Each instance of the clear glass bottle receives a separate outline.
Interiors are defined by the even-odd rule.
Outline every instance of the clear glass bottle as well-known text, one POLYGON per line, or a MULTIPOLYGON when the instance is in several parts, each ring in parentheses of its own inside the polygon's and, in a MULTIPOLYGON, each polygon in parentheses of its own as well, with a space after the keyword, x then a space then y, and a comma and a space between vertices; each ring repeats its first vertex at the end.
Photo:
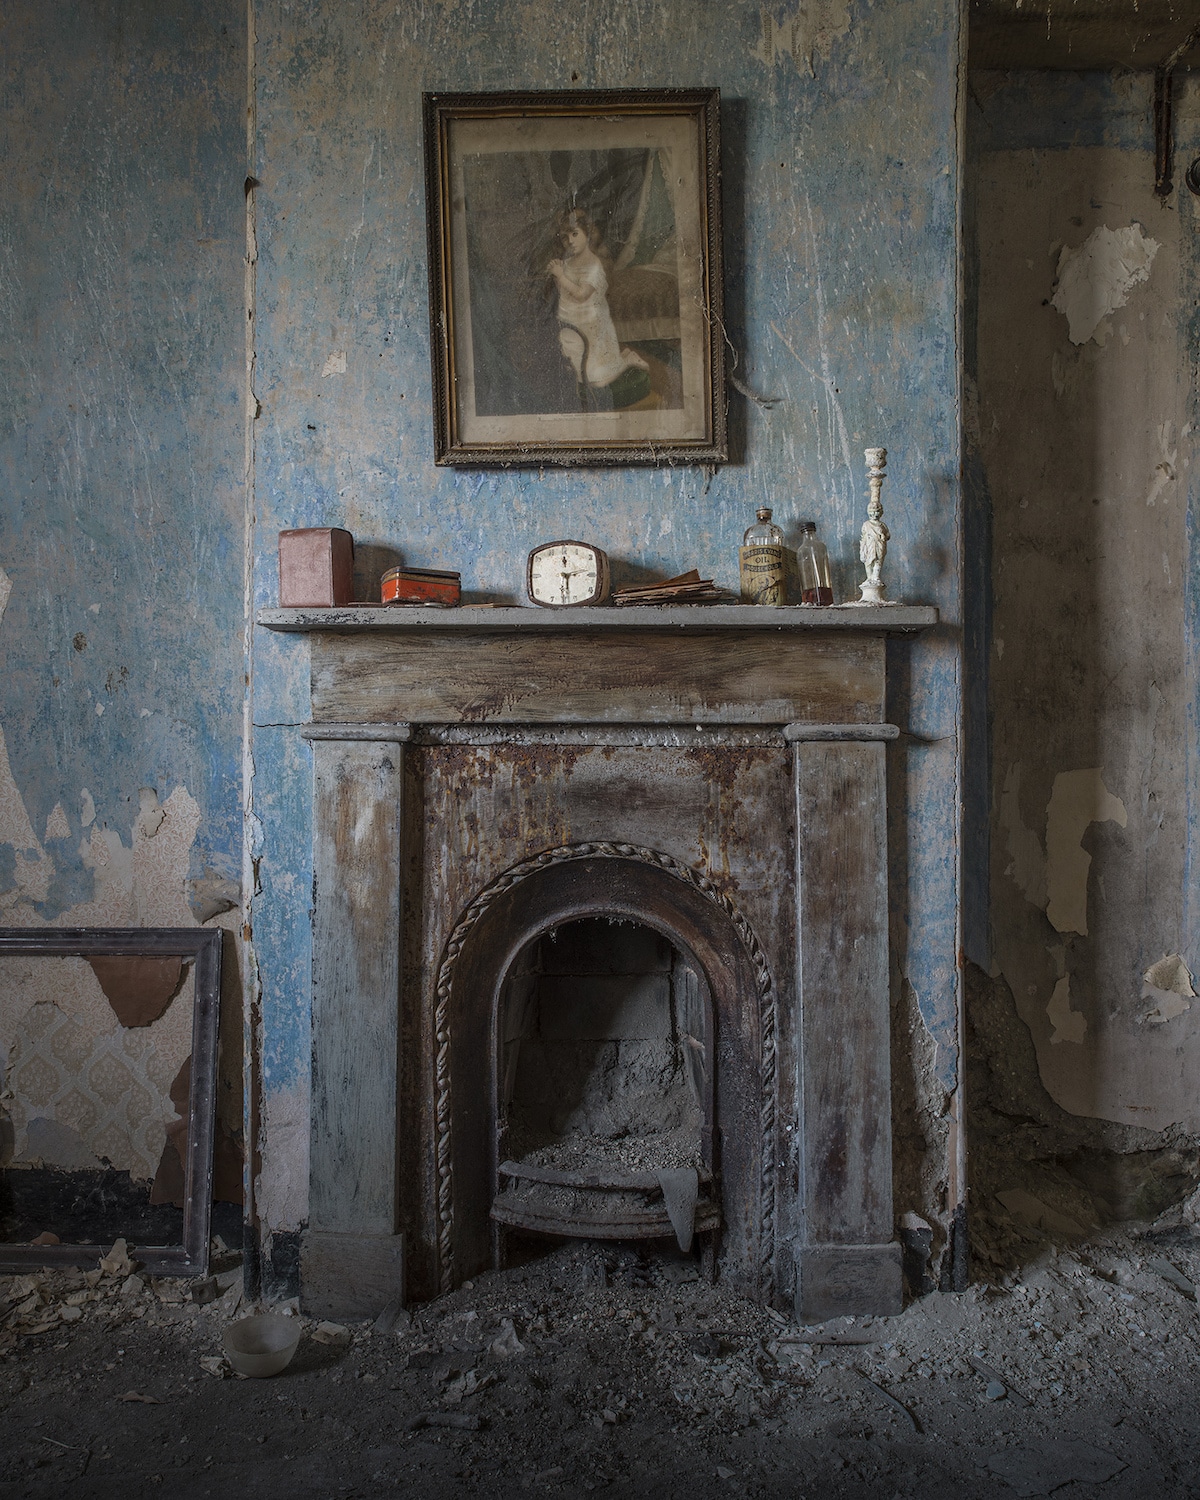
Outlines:
POLYGON ((830 567, 827 550, 824 543, 816 536, 816 524, 810 521, 802 524, 800 542, 796 552, 802 604, 830 606, 834 602, 830 567))
POLYGON ((743 545, 747 547, 760 546, 784 547, 784 537, 782 531, 772 521, 772 510, 767 507, 759 507, 756 512, 757 522, 746 530, 743 545))
POLYGON ((772 523, 772 510, 764 506, 757 509, 757 522, 746 530, 742 546, 739 550, 741 597, 744 602, 765 605, 783 605, 786 601, 784 537, 781 529, 772 523))

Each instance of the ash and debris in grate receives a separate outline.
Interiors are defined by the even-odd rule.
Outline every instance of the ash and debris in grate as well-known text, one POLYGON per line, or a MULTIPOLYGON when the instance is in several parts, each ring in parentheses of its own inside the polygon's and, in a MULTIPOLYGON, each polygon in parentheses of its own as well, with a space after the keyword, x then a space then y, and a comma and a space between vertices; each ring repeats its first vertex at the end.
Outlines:
POLYGON ((694 1128, 675 1131, 619 1137, 578 1134, 569 1136, 558 1142, 529 1150, 517 1158, 532 1165, 568 1172, 593 1172, 607 1169, 622 1172, 650 1172, 691 1167, 701 1171, 702 1165, 694 1128))
POLYGON ((1200 1240, 1177 1211, 1172 1221, 1042 1249, 1006 1284, 920 1298, 894 1319, 845 1319, 810 1329, 704 1282, 690 1257, 577 1242, 397 1317, 345 1327, 302 1318, 301 1348, 284 1374, 263 1382, 231 1378, 221 1356, 221 1328, 245 1309, 236 1271, 196 1284, 147 1278, 113 1252, 106 1268, 0 1278, 0 1494, 42 1496, 212 1496, 239 1490, 262 1497, 493 1496, 782 1497, 1063 1495, 1064 1500, 1125 1500, 1194 1495, 1200 1470, 1200 1429, 1193 1398, 1200 1367, 1200 1240))

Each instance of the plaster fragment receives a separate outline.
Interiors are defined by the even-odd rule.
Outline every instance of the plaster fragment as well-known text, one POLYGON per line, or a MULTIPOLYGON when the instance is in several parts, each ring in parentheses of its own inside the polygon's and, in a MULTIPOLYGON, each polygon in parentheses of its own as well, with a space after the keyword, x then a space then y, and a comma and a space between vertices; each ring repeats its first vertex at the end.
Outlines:
POLYGON ((3 568, 0 568, 0 621, 2 621, 11 591, 12 585, 11 580, 3 568))
POLYGON ((122 1026, 128 1028, 147 1027, 161 1018, 179 988, 182 974, 182 959, 177 955, 158 957, 135 955, 89 955, 88 961, 114 1013, 122 1026))
POLYGON ((329 355, 322 370, 322 378, 346 373, 347 367, 347 357, 345 352, 338 351, 329 355))
POLYGON ((1058 980, 1046 1009, 1047 1015, 1055 1029, 1050 1039, 1052 1045, 1065 1041, 1082 1044, 1088 1027, 1084 1013, 1070 1009, 1070 979, 1067 974, 1058 980))
POLYGON ((160 807, 155 789, 142 787, 139 791, 139 813, 136 823, 137 832, 147 839, 156 835, 165 818, 165 813, 160 807))
POLYGON ((782 58, 790 58, 795 65, 812 74, 816 56, 828 58, 835 42, 848 33, 851 24, 849 0, 808 0, 790 14, 786 14, 778 22, 770 10, 761 10, 761 34, 758 43, 750 49, 750 57, 771 67, 782 58))
POLYGON ((1195 998, 1192 977, 1180 955, 1170 954, 1159 960, 1144 973, 1141 998, 1154 1001, 1154 1007, 1143 1019, 1149 1024, 1164 1024, 1186 1013, 1190 1008, 1189 998, 1195 998))
POLYGON ((1091 822, 1114 821, 1124 828, 1128 824, 1124 803, 1104 787, 1101 768, 1088 768, 1057 774, 1047 812, 1046 853, 1047 883, 1047 916, 1057 931, 1087 935, 1087 894, 1091 855, 1082 847, 1081 838, 1091 822))
POLYGON ((91 826, 95 819, 96 813, 94 800, 89 790, 85 787, 81 793, 81 825, 85 828, 91 826))
POLYGON ((47 819, 43 843, 54 839, 61 839, 70 837, 71 832, 70 825, 61 802, 55 804, 47 819))
POLYGON ((1196 993, 1193 987, 1192 976, 1181 956, 1177 953, 1164 956, 1144 972, 1143 979, 1147 984, 1161 990, 1173 992, 1178 995, 1194 998, 1196 993))
POLYGON ((1106 320, 1109 314, 1126 304, 1131 290, 1137 284, 1148 281, 1152 264, 1160 244, 1145 234, 1139 224, 1133 223, 1123 229, 1113 230, 1102 224, 1078 248, 1062 247, 1057 266, 1058 286, 1050 303, 1068 319, 1070 341, 1079 346, 1091 339, 1102 347, 1113 331, 1106 320))

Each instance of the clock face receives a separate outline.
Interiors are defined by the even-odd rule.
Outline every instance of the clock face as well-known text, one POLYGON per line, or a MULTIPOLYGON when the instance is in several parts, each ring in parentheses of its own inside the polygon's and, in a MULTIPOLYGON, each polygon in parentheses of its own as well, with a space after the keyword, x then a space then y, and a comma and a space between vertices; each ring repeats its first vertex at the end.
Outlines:
POLYGON ((603 601, 608 595, 608 568, 606 555, 594 545, 572 541, 561 541, 538 547, 530 554, 527 575, 529 598, 535 603, 548 606, 584 605, 603 601))

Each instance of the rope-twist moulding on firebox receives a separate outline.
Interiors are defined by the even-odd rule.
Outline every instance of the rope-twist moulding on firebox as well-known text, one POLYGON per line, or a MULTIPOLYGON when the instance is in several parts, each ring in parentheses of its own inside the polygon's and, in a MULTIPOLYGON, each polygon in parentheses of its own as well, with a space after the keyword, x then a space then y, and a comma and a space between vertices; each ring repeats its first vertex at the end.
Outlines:
POLYGON ((721 910, 731 923, 753 966, 758 992, 760 1027, 761 1141, 759 1278, 762 1291, 769 1292, 772 1276, 775 1200, 774 1177, 775 1078, 776 1054, 774 993, 769 969, 759 941, 748 921, 708 876, 659 851, 636 845, 612 842, 581 842, 546 850, 509 868, 477 895, 454 928, 437 973, 435 1021, 436 1159, 439 1231, 439 1287, 443 1293, 453 1289, 454 1231, 449 1010, 455 967, 470 932, 492 904, 516 884, 548 866, 589 858, 633 860, 658 868, 689 885, 721 910))

